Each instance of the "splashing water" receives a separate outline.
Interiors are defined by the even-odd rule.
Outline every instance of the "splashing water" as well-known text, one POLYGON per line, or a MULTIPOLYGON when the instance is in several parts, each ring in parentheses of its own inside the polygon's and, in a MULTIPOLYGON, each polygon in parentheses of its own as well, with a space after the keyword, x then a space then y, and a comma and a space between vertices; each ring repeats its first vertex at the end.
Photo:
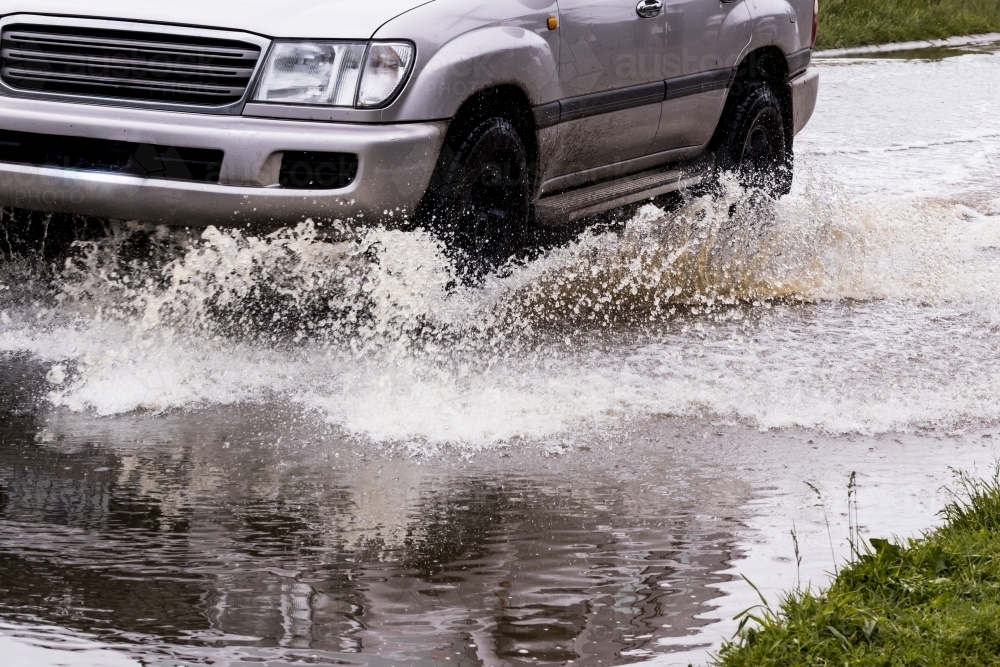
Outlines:
POLYGON ((426 448, 448 443, 477 448, 517 439, 552 439, 581 428, 614 427, 626 419, 662 414, 707 414, 766 427, 813 426, 839 431, 878 431, 998 416, 988 340, 967 342, 962 351, 981 360, 975 372, 949 364, 955 327, 982 331, 996 321, 997 270, 990 249, 1000 246, 998 221, 965 207, 919 200, 852 201, 815 178, 802 196, 761 204, 730 186, 721 198, 698 197, 670 214, 648 204, 618 232, 589 233, 524 265, 515 264, 475 287, 458 281, 441 245, 430 234, 377 228, 333 236, 308 222, 261 238, 210 228, 195 240, 183 232, 127 226, 100 243, 83 244, 58 274, 53 298, 3 310, 0 349, 33 353, 53 363, 51 400, 55 405, 104 415, 251 401, 304 403, 333 424, 375 441, 396 441, 426 448), (128 247, 139 235, 148 239, 141 251, 128 247))

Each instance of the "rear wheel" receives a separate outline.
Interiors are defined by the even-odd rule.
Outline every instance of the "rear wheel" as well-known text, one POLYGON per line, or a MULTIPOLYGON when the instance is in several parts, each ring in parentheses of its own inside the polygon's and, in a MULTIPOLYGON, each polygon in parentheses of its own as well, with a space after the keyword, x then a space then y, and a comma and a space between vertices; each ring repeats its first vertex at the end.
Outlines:
POLYGON ((721 173, 732 172, 743 187, 762 190, 773 196, 785 195, 790 191, 792 180, 792 153, 779 100, 770 86, 761 81, 748 86, 740 97, 731 101, 724 113, 720 148, 717 154, 717 168, 721 173))
POLYGON ((476 123, 469 129, 458 131, 448 138, 429 190, 422 206, 421 216, 429 227, 445 240, 460 268, 476 276, 495 270, 513 257, 519 256, 525 248, 532 208, 527 153, 515 127, 506 119, 494 118, 476 123))

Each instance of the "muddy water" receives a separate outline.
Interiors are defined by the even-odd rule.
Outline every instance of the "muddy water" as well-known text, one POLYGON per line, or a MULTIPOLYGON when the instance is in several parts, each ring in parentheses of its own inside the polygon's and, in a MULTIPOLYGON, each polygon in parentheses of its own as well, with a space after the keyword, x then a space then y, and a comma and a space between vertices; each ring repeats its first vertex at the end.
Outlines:
POLYGON ((986 51, 936 60, 844 59, 819 62, 824 87, 817 117, 797 141, 797 181, 793 195, 770 207, 751 206, 735 187, 721 200, 695 199, 668 213, 649 205, 621 230, 594 232, 477 286, 461 283, 430 236, 374 229, 357 236, 307 225, 267 239, 214 230, 202 237, 122 226, 105 242, 79 249, 51 282, 30 262, 7 262, 0 279, 0 646, 22 664, 241 663, 432 664, 688 664, 733 633, 732 615, 756 601, 745 574, 770 598, 791 585, 821 583, 846 553, 846 483, 858 471, 862 534, 912 534, 933 523, 952 466, 986 471, 995 459, 1000 411, 1000 362, 996 358, 1000 231, 998 195, 1000 57, 986 51), (803 563, 795 563, 791 531, 798 535, 803 563))

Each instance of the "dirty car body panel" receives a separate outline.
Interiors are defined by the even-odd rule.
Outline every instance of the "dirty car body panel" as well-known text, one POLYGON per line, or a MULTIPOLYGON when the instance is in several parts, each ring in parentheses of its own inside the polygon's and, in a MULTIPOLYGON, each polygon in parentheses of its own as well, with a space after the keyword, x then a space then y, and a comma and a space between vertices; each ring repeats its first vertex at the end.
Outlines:
MULTIPOLYGON (((0 0, 0 22, 4 51, 0 89, 0 205, 180 225, 290 224, 307 218, 399 223, 417 210, 439 164, 449 130, 484 91, 499 90, 509 98, 503 113, 522 108, 526 118, 517 120, 534 160, 532 190, 541 212, 547 199, 580 188, 593 188, 654 169, 691 162, 708 150, 741 61, 768 50, 781 54, 794 132, 805 126, 814 108, 819 80, 809 65, 813 0, 563 0, 389 0, 369 4, 346 0, 305 0, 291 5, 262 0, 174 0, 0 0), (409 45, 411 57, 399 87, 381 103, 298 104, 258 97, 271 55, 285 44, 310 40, 324 44, 359 43, 366 69, 378 44, 409 45), (116 83, 134 63, 125 52, 163 50, 168 61, 181 48, 201 50, 197 65, 174 59, 154 72, 153 84, 189 66, 233 82, 227 98, 213 87, 219 103, 205 103, 205 90, 188 87, 188 99, 159 99, 155 91, 123 95, 116 83), (77 58, 80 41, 114 41, 103 54, 66 65, 65 57, 77 58), (331 179, 295 183, 296 168, 333 169, 331 179), (25 62, 60 71, 62 78, 43 77, 23 67, 25 62)), ((620 204, 622 199, 590 197, 587 211, 620 204)))

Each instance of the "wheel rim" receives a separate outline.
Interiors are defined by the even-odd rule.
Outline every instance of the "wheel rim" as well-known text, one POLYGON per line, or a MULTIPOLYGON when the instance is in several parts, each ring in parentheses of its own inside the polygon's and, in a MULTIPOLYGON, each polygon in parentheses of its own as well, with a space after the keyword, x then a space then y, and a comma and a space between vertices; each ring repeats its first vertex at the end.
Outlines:
POLYGON ((485 264, 484 268, 496 268, 513 256, 519 246, 519 237, 528 215, 529 202, 521 171, 517 165, 517 161, 508 156, 491 156, 491 159, 470 175, 460 229, 464 237, 462 245, 468 250, 471 260, 485 264))
POLYGON ((743 146, 740 164, 741 181, 744 186, 759 187, 766 186, 782 162, 783 147, 779 144, 781 140, 780 125, 780 118, 773 108, 765 108, 759 113, 751 125, 743 146))

